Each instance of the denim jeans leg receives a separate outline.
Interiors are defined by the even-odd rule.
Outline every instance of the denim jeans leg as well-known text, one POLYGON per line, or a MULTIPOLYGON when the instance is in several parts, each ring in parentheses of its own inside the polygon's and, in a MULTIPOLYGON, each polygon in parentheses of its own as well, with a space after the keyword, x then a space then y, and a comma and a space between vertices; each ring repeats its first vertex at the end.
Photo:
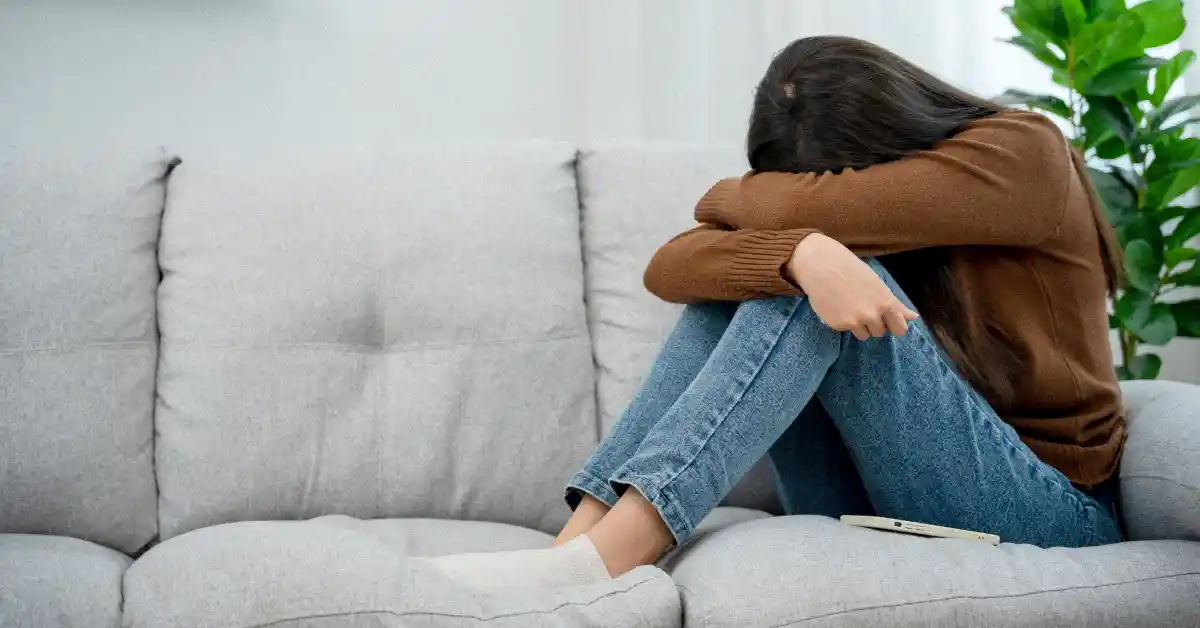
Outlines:
POLYGON ((768 454, 775 481, 776 491, 785 515, 813 514, 837 518, 842 515, 871 515, 875 513, 849 451, 828 413, 818 400, 813 399, 771 447, 768 454))
POLYGON ((668 410, 693 381, 724 334, 737 308, 737 303, 703 303, 686 307, 653 364, 642 386, 611 431, 601 442, 580 471, 568 482, 565 499, 573 510, 578 504, 584 492, 612 507, 618 498, 610 483, 611 474, 634 454, 647 432, 668 410))
MULTIPOLYGON (((906 336, 874 339, 863 342, 844 337, 839 355, 817 394, 845 441, 876 510, 885 516, 998 534, 1004 541, 1042 546, 1088 546, 1121 541, 1121 533, 1114 516, 1094 499, 1081 492, 1061 473, 1038 458, 973 388, 961 379, 925 325, 917 321, 906 336)), ((903 295, 900 288, 877 261, 871 264, 896 294, 903 295)))
MULTIPOLYGON (((1084 546, 1118 541, 1121 535, 1111 514, 1071 485, 1062 474, 1039 460, 955 372, 922 322, 914 322, 908 335, 860 341, 827 328, 803 298, 774 298, 741 304, 725 333, 694 381, 645 435, 633 456, 611 476, 615 491, 633 485, 653 503, 678 541, 682 541, 754 463, 778 441, 815 397, 827 410, 858 470, 875 510, 884 515, 996 533, 1005 541, 1050 546, 1084 546)), ((871 265, 900 296, 904 295, 877 261, 871 265)))
POLYGON ((678 543, 690 536, 701 519, 708 514, 805 409, 837 355, 841 336, 821 323, 805 299, 782 297, 741 303, 726 332, 693 382, 649 431, 634 454, 611 478, 617 491, 633 485, 657 508, 678 543))

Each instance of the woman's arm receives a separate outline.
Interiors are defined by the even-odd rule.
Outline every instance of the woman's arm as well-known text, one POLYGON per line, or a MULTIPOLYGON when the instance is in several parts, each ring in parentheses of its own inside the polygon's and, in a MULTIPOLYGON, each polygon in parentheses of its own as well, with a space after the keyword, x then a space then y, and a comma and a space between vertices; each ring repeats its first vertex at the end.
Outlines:
POLYGON ((646 271, 645 282, 648 289, 665 300, 681 303, 701 301, 740 301, 780 295, 796 296, 807 295, 815 312, 832 329, 851 332, 861 340, 888 334, 903 335, 917 314, 907 308, 870 267, 847 248, 824 235, 804 230, 777 231, 726 230, 714 225, 702 225, 677 237, 659 250, 646 271))
POLYGON ((798 244, 813 231, 804 229, 770 231, 747 229, 735 230, 712 224, 703 224, 674 238, 658 250, 645 270, 644 283, 649 291, 666 301, 685 304, 706 301, 740 301, 782 295, 800 296, 803 292, 784 278, 783 269, 798 244))
POLYGON ((1054 124, 1042 115, 1026 112, 1010 112, 979 121, 931 149, 891 162, 835 174, 750 173, 741 179, 719 182, 696 207, 697 220, 744 229, 771 230, 809 229, 824 233, 866 257, 936 246, 969 245, 1033 246, 1052 235, 1060 222, 1073 172, 1068 144, 1054 124))

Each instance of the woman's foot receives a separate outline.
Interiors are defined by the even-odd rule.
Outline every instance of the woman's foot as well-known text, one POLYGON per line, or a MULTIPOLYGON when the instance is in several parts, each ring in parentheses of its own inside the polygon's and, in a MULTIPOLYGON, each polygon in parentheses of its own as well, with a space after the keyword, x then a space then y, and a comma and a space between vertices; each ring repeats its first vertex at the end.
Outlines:
POLYGON ((609 574, 617 577, 640 566, 653 564, 659 560, 676 539, 653 504, 649 502, 637 488, 628 487, 611 511, 587 533, 609 574))
POLYGON ((550 548, 487 553, 463 554, 423 559, 453 580, 477 589, 534 588, 550 588, 588 585, 610 579, 610 575, 590 539, 585 534, 563 544, 550 548))
MULTIPOLYGON (((673 542, 672 534, 653 505, 636 489, 626 491, 612 510, 600 515, 599 520, 589 531, 550 548, 489 553, 463 554, 423 559, 452 579, 478 589, 531 588, 547 588, 589 585, 622 575, 638 567, 655 563, 673 542)), ((559 538, 569 533, 565 527, 559 538)))
POLYGON ((584 494, 575 509, 571 518, 553 542, 552 547, 564 544, 590 531, 611 510, 606 504, 588 494, 584 494))

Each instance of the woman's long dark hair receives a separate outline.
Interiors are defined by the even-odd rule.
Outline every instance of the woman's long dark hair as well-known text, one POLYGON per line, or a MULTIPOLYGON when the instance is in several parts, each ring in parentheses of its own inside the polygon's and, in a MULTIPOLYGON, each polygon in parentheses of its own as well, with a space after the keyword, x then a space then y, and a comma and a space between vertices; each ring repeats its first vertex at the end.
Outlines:
MULTIPOLYGON (((867 42, 847 37, 821 36, 796 40, 774 58, 757 89, 747 135, 747 154, 754 171, 800 172, 834 172, 892 161, 925 149, 961 131, 970 122, 1001 113, 1004 107, 954 87, 891 52, 867 42)), ((1009 405, 1022 360, 1001 329, 977 313, 969 319, 963 307, 962 289, 952 272, 946 250, 934 248, 886 256, 880 260, 904 290, 963 377, 998 409, 1009 405)), ((1088 178, 1081 155, 1074 154, 1074 166, 1092 199, 1092 209, 1102 240, 1101 257, 1111 293, 1119 284, 1120 250, 1112 230, 1102 216, 1098 200, 1088 178)))

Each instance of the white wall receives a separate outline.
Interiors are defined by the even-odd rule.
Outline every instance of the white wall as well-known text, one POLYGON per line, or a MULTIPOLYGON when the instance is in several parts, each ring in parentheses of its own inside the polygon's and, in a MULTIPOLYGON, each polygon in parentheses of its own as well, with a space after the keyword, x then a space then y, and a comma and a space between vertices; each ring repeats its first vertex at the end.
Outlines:
POLYGON ((365 0, 65 1, 19 2, 0 0, 0 130, 5 134, 36 140, 119 134, 165 142, 242 142, 307 136, 355 139, 383 135, 412 138, 527 137, 571 137, 577 128, 576 96, 582 81, 573 51, 580 21, 570 2, 547 0, 452 2, 365 0))
MULTIPOLYGON (((236 144, 330 138, 339 142, 382 137, 403 141, 545 137, 584 143, 615 137, 737 144, 741 139, 752 91, 772 53, 796 37, 814 34, 847 34, 877 41, 963 87, 989 96, 1015 84, 1031 91, 1054 88, 1043 70, 1020 50, 996 41, 1012 30, 999 10, 1005 0, 0 0, 0 141, 70 144, 100 138, 166 145, 179 152, 201 143, 236 144)), ((1168 377, 1200 381, 1200 342, 1176 342, 1165 353, 1168 377)), ((1194 29, 1187 44, 1200 49, 1200 29, 1194 29)), ((1200 4, 1189 3, 1194 23, 1200 23, 1200 4)), ((1188 77, 1200 84, 1199 63, 1188 77)))
POLYGON ((1050 85, 1037 66, 1020 51, 993 40, 1009 28, 998 10, 1005 0, 585 0, 0 0, 0 134, 39 140, 115 134, 175 142, 256 140, 314 135, 347 138, 383 135, 412 139, 551 137, 583 142, 608 137, 667 138, 706 142, 740 142, 752 90, 772 53, 797 36, 821 33, 851 34, 875 40, 962 85, 990 95, 1011 84, 1050 85))

